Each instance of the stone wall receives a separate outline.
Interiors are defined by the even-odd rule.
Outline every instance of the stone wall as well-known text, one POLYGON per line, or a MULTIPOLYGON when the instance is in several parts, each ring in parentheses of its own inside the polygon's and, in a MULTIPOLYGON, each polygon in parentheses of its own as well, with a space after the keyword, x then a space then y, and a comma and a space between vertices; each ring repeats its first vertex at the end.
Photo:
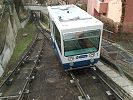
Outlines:
MULTIPOLYGON (((17 34, 18 29, 22 27, 21 26, 16 12, 15 7, 12 13, 13 14, 10 14, 4 15, 7 16, 9 17, 0 24, 4 26, 1 26, 0 29, 2 29, 2 31, 0 31, 1 36, 0 38, 4 39, 0 41, 0 42, 4 44, 0 44, 1 45, 1 49, 2 51, 0 53, 0 76, 3 74, 4 70, 10 59, 12 54, 13 54, 13 53, 15 46, 15 42, 17 34)), ((4 16, 3 17, 4 20, 4 16)))

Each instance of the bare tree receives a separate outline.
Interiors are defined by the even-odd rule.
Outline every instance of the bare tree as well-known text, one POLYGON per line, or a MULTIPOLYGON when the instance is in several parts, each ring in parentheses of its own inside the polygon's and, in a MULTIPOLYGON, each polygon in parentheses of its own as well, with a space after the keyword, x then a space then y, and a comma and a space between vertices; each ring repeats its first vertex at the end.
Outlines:
POLYGON ((81 0, 63 0, 62 1, 66 3, 64 4, 70 4, 71 3, 76 4, 81 0))
POLYGON ((39 2, 37 3, 44 4, 48 1, 46 0, 36 0, 39 2))
POLYGON ((67 4, 69 4, 69 0, 62 0, 67 4))

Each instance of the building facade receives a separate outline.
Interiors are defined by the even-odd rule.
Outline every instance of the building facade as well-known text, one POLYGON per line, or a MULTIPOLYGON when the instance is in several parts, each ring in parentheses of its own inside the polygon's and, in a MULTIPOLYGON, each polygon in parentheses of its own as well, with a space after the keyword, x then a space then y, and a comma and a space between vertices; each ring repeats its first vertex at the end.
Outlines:
POLYGON ((106 17, 111 19, 115 22, 120 22, 121 18, 122 8, 122 4, 121 0, 88 0, 87 7, 87 12, 91 14, 92 15, 96 16, 100 16, 101 14, 106 16, 106 17))
POLYGON ((133 8, 132 3, 133 5, 133 0, 126 0, 126 1, 123 5, 122 1, 124 0, 88 0, 87 5, 87 12, 92 15, 94 16, 98 16, 103 15, 107 18, 112 19, 114 22, 119 23, 121 22, 121 20, 124 24, 124 31, 131 32, 133 32, 133 10, 132 10, 133 8), (123 22, 122 19, 122 18, 124 14, 124 17, 123 22), (125 11, 123 12, 123 8, 125 11), (123 14, 121 13, 125 13, 123 14))

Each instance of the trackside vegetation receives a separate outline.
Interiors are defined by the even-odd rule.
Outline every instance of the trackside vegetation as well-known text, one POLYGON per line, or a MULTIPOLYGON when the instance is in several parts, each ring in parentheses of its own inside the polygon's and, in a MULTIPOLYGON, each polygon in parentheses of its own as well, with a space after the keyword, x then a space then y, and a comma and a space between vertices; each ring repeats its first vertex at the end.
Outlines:
MULTIPOLYGON (((5 67, 5 71, 2 77, 0 78, 3 79, 5 78, 3 77, 5 77, 12 71, 15 66, 17 62, 22 56, 32 42, 32 41, 34 38, 36 33, 37 33, 35 25, 33 23, 29 23, 24 27, 26 28, 22 28, 18 31, 16 39, 16 45, 12 56, 6 68, 5 67)), ((3 80, 0 80, 0 82, 1 81, 3 80)))
POLYGON ((27 24, 25 28, 19 30, 17 36, 16 41, 16 45, 14 51, 14 52, 9 63, 9 65, 13 66, 16 61, 17 63, 17 61, 21 56, 23 53, 27 48, 32 41, 32 40, 36 33, 36 28, 34 24, 28 23, 30 24, 27 24))

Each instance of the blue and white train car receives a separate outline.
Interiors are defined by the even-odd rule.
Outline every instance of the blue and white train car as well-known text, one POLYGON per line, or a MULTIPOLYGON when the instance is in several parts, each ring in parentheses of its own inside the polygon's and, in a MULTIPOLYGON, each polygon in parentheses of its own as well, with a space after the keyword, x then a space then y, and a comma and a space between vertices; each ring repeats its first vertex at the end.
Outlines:
POLYGON ((100 52, 102 36, 103 27, 103 23, 97 19, 90 15, 86 12, 78 7, 74 5, 60 5, 58 6, 49 6, 48 9, 49 14, 50 22, 51 35, 54 46, 58 54, 62 64, 65 70, 76 69, 80 68, 89 67, 89 65, 93 65, 93 64, 97 63, 100 56, 100 52))

